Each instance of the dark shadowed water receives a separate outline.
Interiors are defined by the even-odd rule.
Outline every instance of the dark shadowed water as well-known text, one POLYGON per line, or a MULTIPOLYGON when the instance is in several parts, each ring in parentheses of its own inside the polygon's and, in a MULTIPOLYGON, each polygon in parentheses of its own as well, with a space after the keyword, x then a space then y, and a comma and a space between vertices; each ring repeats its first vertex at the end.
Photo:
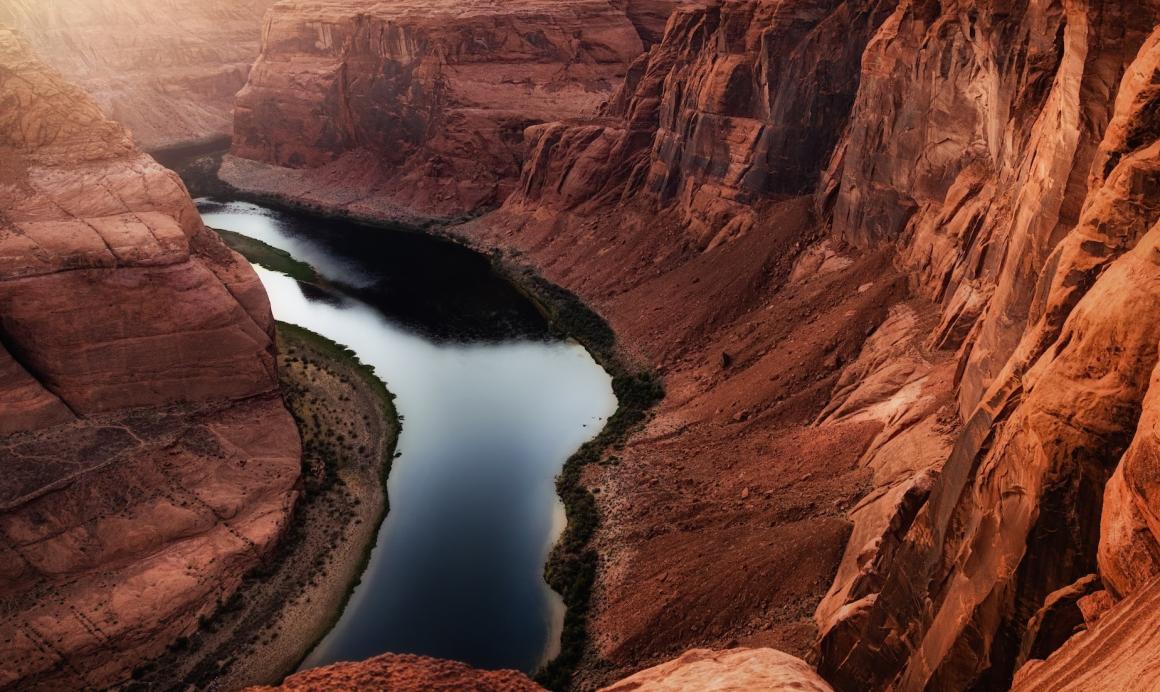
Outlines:
POLYGON ((263 240, 314 266, 336 288, 323 291, 258 267, 277 318, 309 328, 351 348, 385 380, 405 421, 388 487, 390 506, 367 570, 336 626, 305 661, 303 668, 389 652, 415 653, 464 661, 479 667, 533 670, 557 647, 563 615, 562 601, 543 582, 542 571, 549 550, 563 528, 563 511, 552 484, 566 457, 599 431, 616 406, 609 377, 577 343, 552 338, 535 307, 491 270, 486 258, 453 244, 413 232, 376 229, 243 203, 198 200, 205 223, 263 240))

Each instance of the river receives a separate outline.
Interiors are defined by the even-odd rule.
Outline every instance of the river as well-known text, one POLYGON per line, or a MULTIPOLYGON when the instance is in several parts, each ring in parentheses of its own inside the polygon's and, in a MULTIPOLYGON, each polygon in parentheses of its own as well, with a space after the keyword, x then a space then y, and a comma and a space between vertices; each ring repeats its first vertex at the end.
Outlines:
POLYGON ((373 366, 394 394, 403 426, 388 486, 390 508, 361 581, 334 628, 311 653, 302 667, 362 659, 384 652, 413 653, 463 661, 480 668, 513 668, 531 672, 556 652, 563 620, 563 602, 543 581, 542 570, 551 547, 563 528, 563 512, 553 481, 568 456, 598 432, 617 406, 609 377, 578 343, 553 336, 532 304, 492 270, 486 258, 450 242, 403 229, 383 229, 240 202, 202 199, 197 204, 207 225, 255 237, 312 265, 327 281, 323 290, 256 266, 268 292, 275 317, 311 329, 351 348, 361 360, 373 366))

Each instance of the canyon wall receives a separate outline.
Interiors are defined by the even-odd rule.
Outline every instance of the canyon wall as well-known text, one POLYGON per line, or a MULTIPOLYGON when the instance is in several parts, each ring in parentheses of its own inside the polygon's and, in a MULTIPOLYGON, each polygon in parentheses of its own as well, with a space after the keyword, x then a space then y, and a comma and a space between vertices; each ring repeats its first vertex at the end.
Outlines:
MULTIPOLYGON (((676 576, 654 544, 658 527, 635 506, 670 503, 700 445, 697 400, 733 402, 731 446, 709 447, 715 458, 701 462, 725 479, 746 459, 749 429, 774 441, 795 427, 771 414, 787 395, 766 388, 788 367, 756 368, 778 348, 798 351, 798 372, 828 388, 828 399, 797 397, 797 408, 817 414, 795 437, 817 446, 808 456, 760 445, 766 468, 798 463, 834 474, 826 492, 841 495, 841 472, 857 479, 862 492, 843 511, 852 531, 841 559, 812 553, 837 575, 815 612, 820 633, 820 671, 839 689, 1003 688, 1022 664, 1051 654, 1078 629, 1093 631, 1036 668, 1038 679, 1057 680, 1113 643, 1129 675, 1145 676, 1152 655, 1100 622, 1131 623, 1143 643, 1148 628, 1130 604, 1155 575, 1156 535, 1149 507, 1155 451, 1149 380, 1157 363, 1155 223, 1158 219, 1155 38, 1160 6, 1146 2, 923 2, 830 4, 796 3, 726 3, 676 13, 664 40, 633 66, 602 120, 545 124, 529 130, 530 149, 520 187, 501 210, 471 231, 488 244, 518 248, 544 272, 595 302, 633 346, 664 370, 671 395, 616 473, 632 477, 665 467, 661 500, 636 477, 620 489, 605 473, 593 473, 608 524, 601 547, 608 558, 595 625, 598 655, 612 661, 651 655, 664 636, 699 646, 706 632, 669 633, 662 616, 622 592, 660 584, 694 614, 707 597, 693 575, 676 576), (838 281, 812 295, 805 317, 794 311, 796 292, 824 283, 828 275, 859 279, 858 292, 895 280, 899 287, 877 297, 864 323, 840 325, 822 349, 809 344, 811 333, 832 320, 838 281), (813 191, 813 212, 790 222, 786 197, 813 191), (860 423, 870 427, 837 452, 821 443, 860 423), (785 81, 776 80, 778 59, 752 47, 766 44, 792 57, 785 81), (777 247, 794 258, 788 269, 760 258, 777 247), (627 636, 653 639, 630 654, 617 642, 627 636), (875 253, 886 255, 877 275, 862 273, 875 253), (795 323, 777 339, 778 318, 795 323)), ((778 551, 730 557, 688 534, 671 540, 714 555, 715 571, 749 570, 778 551)), ((777 601, 786 583, 812 570, 796 564, 760 588, 777 601)), ((783 528, 811 513, 799 511, 774 521, 783 528)), ((748 502, 756 484, 747 471, 741 499, 748 502)), ((763 519, 756 513, 743 520, 757 536, 763 519)), ((709 493, 700 507, 726 513, 709 493)), ((695 525, 673 508, 668 521, 695 525)), ((771 641, 794 651, 792 638, 771 641)))
POLYGON ((351 0, 309 1, 278 2, 265 22, 261 55, 236 103, 233 153, 222 176, 238 186, 393 216, 455 216, 496 206, 507 196, 520 172, 524 128, 534 123, 594 112, 624 76, 627 65, 643 51, 642 39, 626 14, 605 0, 496 2, 492 0, 434 0, 382 3, 367 7, 351 0))
POLYGON ((916 291, 940 303, 940 325, 930 338, 942 348, 957 348, 956 394, 965 425, 927 503, 878 570, 877 586, 823 625, 821 672, 840 688, 871 683, 895 689, 998 687, 1006 684, 1031 650, 1051 653, 1061 636, 1037 630, 1054 595, 1096 572, 1113 602, 1141 587, 1154 572, 1155 537, 1146 519, 1153 451, 1148 394, 1160 333, 1157 305, 1157 139, 1156 2, 998 3, 903 3, 868 48, 858 102, 819 198, 838 236, 863 247, 897 242, 898 260, 916 291))
POLYGON ((187 144, 230 135, 234 97, 244 84, 260 45, 262 16, 275 0, 7 0, 0 7, 0 23, 21 31, 41 58, 72 82, 83 87, 109 117, 127 127, 138 145, 148 150, 187 144))
POLYGON ((578 123, 553 123, 529 130, 529 160, 520 187, 508 205, 548 206, 564 210, 644 196, 663 207, 675 204, 702 244, 744 232, 755 223, 755 207, 768 200, 811 191, 843 128, 858 85, 855 76, 866 40, 893 8, 893 2, 847 2, 839 0, 813 0, 806 2, 735 2, 677 9, 663 41, 634 63, 625 82, 606 110, 609 119, 578 123))
POLYGON ((137 150, 123 128, 107 119, 85 93, 39 62, 15 31, 0 30, 0 153, 0 468, 0 613, 5 665, 0 672, 0 687, 47 689, 102 687, 127 679, 133 667, 191 631, 237 588, 244 573, 266 559, 294 505, 299 468, 299 442, 294 422, 281 403, 274 360, 273 321, 264 291, 252 268, 203 225, 180 179, 137 150))

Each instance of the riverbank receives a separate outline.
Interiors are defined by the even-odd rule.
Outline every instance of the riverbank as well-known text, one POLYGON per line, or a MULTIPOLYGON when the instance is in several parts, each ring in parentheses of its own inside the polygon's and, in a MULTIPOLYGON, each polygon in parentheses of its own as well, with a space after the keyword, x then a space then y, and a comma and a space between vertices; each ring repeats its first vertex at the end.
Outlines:
POLYGON ((387 507, 386 481, 400 428, 390 394, 382 382, 346 348, 299 326, 278 324, 279 370, 285 403, 297 421, 303 444, 301 495, 280 545, 268 563, 248 575, 242 588, 191 636, 176 643, 164 656, 136 670, 130 689, 164 688, 237 689, 248 685, 276 683, 292 672, 333 625, 362 574, 387 507))

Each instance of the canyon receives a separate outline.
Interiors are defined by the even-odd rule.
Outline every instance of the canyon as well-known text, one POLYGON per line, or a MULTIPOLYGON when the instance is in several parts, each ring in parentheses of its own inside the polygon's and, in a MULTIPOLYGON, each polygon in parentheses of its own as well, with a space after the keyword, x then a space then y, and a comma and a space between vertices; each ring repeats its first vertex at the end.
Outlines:
MULTIPOLYGON (((679 689, 716 684, 807 689, 1149 689, 1157 685, 1154 602, 1160 592, 1160 509, 1155 505, 1160 398, 1160 2, 1152 0, 720 0, 694 3, 403 0, 366 6, 347 0, 281 0, 267 14, 260 53, 238 98, 222 180, 243 192, 370 220, 422 221, 573 292, 610 322, 624 357, 660 374, 667 395, 637 432, 581 474, 602 519, 588 547, 598 556, 582 658, 569 684, 576 689, 679 689)), ((34 63, 20 39, 0 32, 0 101, 20 106, 0 113, 0 224, 0 407, 5 467, 20 468, 1 515, 16 568, 7 575, 4 640, 20 647, 22 666, 0 685, 29 680, 107 682, 184 631, 272 543, 294 497, 297 451, 272 379, 269 306, 250 270, 204 230, 178 181, 144 155, 77 90, 34 63), (125 611, 149 570, 167 570, 148 596, 166 609, 125 611), (130 488, 118 513, 90 505, 102 485, 130 488), (214 511, 191 510, 156 489, 179 487, 214 511), (184 335, 212 330, 227 347, 208 350, 184 335), (173 533, 123 533, 138 515, 173 533), (93 443, 124 451, 91 467, 93 443)), ((286 689, 369 684, 535 688, 519 674, 472 672, 455 663, 390 656, 291 675, 286 689)))

